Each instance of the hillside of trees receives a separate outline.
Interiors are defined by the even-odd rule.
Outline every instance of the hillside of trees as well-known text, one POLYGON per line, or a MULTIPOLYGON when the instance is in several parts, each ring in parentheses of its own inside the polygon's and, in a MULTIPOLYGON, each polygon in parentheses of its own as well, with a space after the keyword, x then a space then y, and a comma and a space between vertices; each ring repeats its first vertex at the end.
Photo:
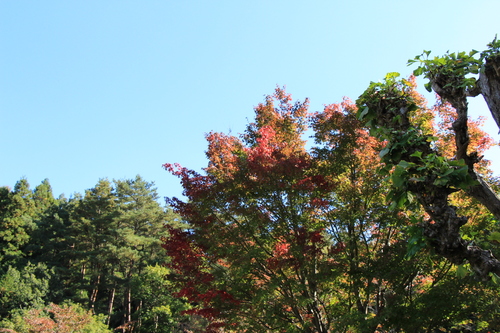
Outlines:
POLYGON ((347 99, 311 114, 308 100, 294 102, 290 94, 279 87, 255 108, 255 118, 240 137, 212 132, 207 134, 207 166, 200 172, 168 162, 164 169, 180 178, 186 199, 168 198, 164 208, 152 183, 140 178, 110 181, 102 178, 94 187, 70 199, 54 197, 48 179, 32 189, 24 178, 12 188, 0 188, 0 332, 305 332, 316 333, 339 332, 379 333, 388 332, 500 332, 500 200, 498 196, 500 181, 483 155, 496 142, 480 128, 483 120, 469 118, 467 98, 483 96, 495 120, 500 124, 500 43, 495 38, 486 51, 451 54, 433 58, 428 51, 409 62, 418 66, 413 75, 423 75, 428 81, 425 87, 438 95, 432 106, 418 93, 415 76, 400 78, 398 73, 389 73, 383 82, 372 83, 355 102, 347 99))
POLYGON ((121 327, 120 332, 171 332, 175 327, 190 320, 180 313, 190 307, 185 301, 172 297, 169 291, 170 283, 168 279, 169 269, 164 266, 168 259, 160 241, 166 234, 165 224, 175 227, 183 226, 176 214, 160 205, 156 191, 152 184, 138 176, 134 179, 113 181, 103 179, 85 193, 70 199, 54 197, 48 179, 31 190, 26 178, 18 181, 12 190, 4 187, 0 194, 0 259, 0 316, 3 320, 0 325, 7 332, 110 332, 109 328, 121 327))

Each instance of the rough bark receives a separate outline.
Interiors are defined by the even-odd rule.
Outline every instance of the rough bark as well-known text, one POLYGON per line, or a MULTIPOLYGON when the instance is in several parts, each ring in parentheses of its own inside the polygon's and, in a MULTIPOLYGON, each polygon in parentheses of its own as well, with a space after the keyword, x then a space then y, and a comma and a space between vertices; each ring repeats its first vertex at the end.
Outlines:
MULTIPOLYGON (((432 86, 433 90, 443 99, 449 102, 455 109, 457 113, 457 118, 452 127, 455 133, 456 157, 458 160, 463 159, 468 167, 468 172, 472 179, 476 180, 479 183, 466 189, 466 193, 473 197, 480 202, 494 215, 496 219, 500 220, 500 199, 487 183, 475 171, 474 165, 482 158, 475 152, 468 154, 469 142, 470 142, 467 122, 468 116, 468 111, 467 94, 464 88, 456 88, 452 86, 444 87, 453 82, 453 79, 445 76, 437 76, 433 81, 432 86)), ((492 105, 497 104, 500 116, 500 82, 497 78, 498 92, 497 90, 498 98, 492 105)), ((494 110, 490 108, 494 116, 494 110)))
POLYGON ((466 261, 469 262, 473 270, 483 279, 487 279, 490 272, 500 275, 500 261, 494 257, 490 251, 484 250, 470 242, 464 240, 460 235, 460 228, 467 223, 468 218, 456 215, 456 207, 449 204, 448 199, 450 192, 444 188, 433 185, 430 179, 423 183, 415 183, 410 186, 410 190, 417 195, 419 201, 423 206, 426 212, 430 215, 431 219, 425 222, 421 225, 426 236, 430 244, 437 254, 441 255, 454 264, 458 265, 462 264, 466 261))
POLYGON ((484 98, 495 121, 500 130, 500 55, 496 55, 487 58, 484 67, 484 71, 480 75, 478 82, 478 84, 480 91, 484 98))

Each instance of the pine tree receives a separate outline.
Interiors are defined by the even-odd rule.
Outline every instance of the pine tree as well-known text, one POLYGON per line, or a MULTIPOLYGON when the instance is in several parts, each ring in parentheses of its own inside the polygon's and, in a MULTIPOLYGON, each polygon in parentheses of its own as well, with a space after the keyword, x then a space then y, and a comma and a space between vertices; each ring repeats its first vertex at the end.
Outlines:
POLYGON ((13 263, 23 257, 22 249, 29 242, 31 231, 35 228, 34 219, 36 216, 36 209, 29 183, 26 179, 22 179, 16 183, 13 192, 4 187, 0 191, 0 261, 4 266, 8 263, 13 263))

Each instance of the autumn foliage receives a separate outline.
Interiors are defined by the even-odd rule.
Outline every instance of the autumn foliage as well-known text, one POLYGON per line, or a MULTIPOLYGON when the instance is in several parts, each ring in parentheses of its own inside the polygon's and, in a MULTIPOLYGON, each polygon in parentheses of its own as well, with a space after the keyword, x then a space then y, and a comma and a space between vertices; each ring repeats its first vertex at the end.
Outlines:
POLYGON ((302 135, 306 128, 308 102, 291 104, 291 97, 278 88, 276 93, 256 108, 256 123, 250 124, 242 139, 213 132, 207 135, 209 164, 203 175, 176 165, 165 164, 165 168, 181 178, 188 202, 171 199, 169 203, 189 222, 192 229, 184 231, 173 230, 164 245, 172 259, 171 265, 178 273, 183 287, 178 294, 200 305, 191 311, 212 321, 212 327, 225 323, 236 324, 227 318, 229 310, 250 321, 239 325, 260 325, 263 318, 270 329, 284 321, 305 329, 315 323, 321 324, 325 309, 317 301, 318 262, 325 261, 327 243, 324 239, 324 225, 316 216, 328 205, 327 196, 334 184, 333 180, 321 173, 313 156, 306 151, 302 135), (262 314, 255 313, 259 308, 256 304, 269 302, 273 304, 262 314))
MULTIPOLYGON (((171 259, 170 266, 175 273, 172 277, 178 285, 177 296, 185 299, 194 306, 187 313, 205 318, 209 324, 206 331, 264 332, 346 332, 356 327, 362 331, 374 332, 382 328, 402 329, 421 319, 417 310, 429 293, 443 293, 445 289, 465 283, 445 275, 452 266, 428 255, 418 258, 407 254, 423 248, 409 230, 414 230, 415 218, 403 210, 389 210, 386 198, 390 188, 380 173, 384 166, 378 154, 387 144, 373 137, 357 118, 355 104, 346 98, 340 104, 327 105, 322 112, 308 113, 308 100, 293 103, 290 95, 278 87, 275 92, 255 108, 255 120, 240 137, 217 133, 207 133, 208 147, 207 151, 208 165, 201 174, 176 164, 164 164, 165 169, 180 178, 187 201, 171 197, 168 202, 190 226, 186 229, 171 229, 163 245, 171 259), (315 146, 307 149, 305 135, 308 125, 314 134, 315 146)), ((452 303, 446 308, 433 310, 441 319, 431 320, 427 327, 440 327, 447 322, 467 315, 452 303)), ((423 107, 413 120, 430 134, 434 133, 435 110, 424 108, 425 100, 415 93, 423 107)), ((471 294, 464 291, 457 299, 465 299, 471 294)))

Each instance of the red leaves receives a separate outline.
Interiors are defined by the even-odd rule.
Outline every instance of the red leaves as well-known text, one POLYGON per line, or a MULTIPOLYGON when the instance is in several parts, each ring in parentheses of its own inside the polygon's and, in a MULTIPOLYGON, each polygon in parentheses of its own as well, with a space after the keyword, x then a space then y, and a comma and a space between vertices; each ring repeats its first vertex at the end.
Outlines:
POLYGON ((327 179, 324 175, 312 175, 314 176, 309 176, 305 178, 301 179, 293 185, 293 188, 299 190, 312 192, 318 190, 321 192, 326 193, 330 192, 334 187, 332 182, 327 179))
POLYGON ((268 258, 267 261, 268 266, 271 270, 275 270, 283 267, 284 265, 289 264, 295 265, 298 263, 291 254, 290 251, 290 244, 285 241, 281 240, 275 244, 273 251, 272 257, 268 258))
POLYGON ((192 199, 197 199, 209 194, 211 187, 215 181, 214 178, 208 175, 204 176, 192 170, 186 168, 177 163, 171 164, 172 163, 167 163, 162 166, 172 174, 181 178, 181 183, 184 189, 183 194, 188 197, 192 199))
POLYGON ((281 237, 275 242, 271 257, 267 259, 267 263, 272 270, 281 269, 288 267, 292 267, 295 269, 299 269, 304 265, 304 261, 312 260, 319 255, 323 246, 325 241, 322 229, 309 231, 302 227, 301 227, 296 230, 291 232, 285 237, 281 237))
POLYGON ((166 250, 168 255, 173 259, 169 265, 169 266, 181 274, 188 271, 201 281, 206 280, 205 273, 201 272, 200 268, 202 268, 202 259, 204 255, 200 248, 197 248, 190 238, 190 233, 169 227, 169 236, 164 241, 162 247, 166 250))
POLYGON ((227 291, 219 289, 213 275, 210 272, 210 268, 207 264, 208 259, 206 253, 198 246, 193 241, 191 233, 183 231, 177 229, 169 228, 169 236, 163 240, 163 245, 172 261, 168 264, 178 275, 177 281, 182 288, 174 294, 176 297, 185 298, 190 302, 200 303, 199 307, 184 311, 184 314, 196 314, 203 317, 212 322, 207 328, 206 332, 215 331, 219 327, 225 326, 219 320, 221 313, 215 306, 221 303, 236 306, 240 303, 231 295, 227 291))
POLYGON ((309 155, 301 151, 294 151, 287 142, 278 142, 274 131, 271 127, 267 126, 259 130, 260 137, 257 140, 257 145, 247 149, 247 160, 246 169, 249 180, 274 184, 280 184, 281 189, 294 181, 297 177, 301 177, 304 173, 311 165, 309 155))
MULTIPOLYGON (((283 288, 278 284, 294 285, 304 283, 302 279, 317 279, 313 275, 298 279, 296 272, 301 270, 305 274, 317 274, 317 270, 309 266, 326 255, 326 243, 319 213, 327 211, 330 204, 329 194, 336 185, 331 176, 323 173, 318 166, 318 159, 305 150, 305 142, 301 137, 306 127, 308 102, 291 104, 291 96, 278 88, 274 95, 267 98, 265 103, 255 108, 257 123, 250 124, 242 139, 232 136, 214 132, 207 134, 209 161, 205 176, 176 164, 164 164, 167 170, 180 178, 188 203, 174 198, 167 201, 190 226, 189 233, 173 229, 163 245, 172 259, 170 265, 179 275, 179 296, 200 304, 200 308, 194 309, 189 312, 201 315, 216 324, 242 307, 242 313, 253 312, 248 306, 262 289, 283 288), (277 275, 282 276, 279 281, 275 281, 277 275), (275 100, 280 104, 275 107, 275 100)), ((236 324, 239 318, 232 318, 236 324)))

